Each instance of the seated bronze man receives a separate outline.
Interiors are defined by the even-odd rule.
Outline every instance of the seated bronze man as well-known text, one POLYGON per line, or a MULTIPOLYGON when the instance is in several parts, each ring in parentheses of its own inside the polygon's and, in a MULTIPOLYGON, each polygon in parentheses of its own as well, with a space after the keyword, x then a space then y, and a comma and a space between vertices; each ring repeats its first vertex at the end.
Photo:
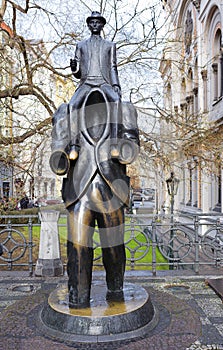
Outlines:
POLYGON ((67 265, 69 298, 69 307, 74 308, 85 307, 89 306, 92 275, 93 257, 93 236, 96 224, 99 232, 104 267, 106 272, 107 294, 107 299, 120 300, 123 296, 123 285, 126 259, 124 241, 124 208, 129 205, 129 178, 126 174, 126 164, 132 163, 138 154, 139 141, 136 110, 131 103, 121 101, 121 91, 117 72, 115 44, 101 38, 100 33, 106 22, 99 12, 93 12, 91 16, 87 18, 87 23, 91 33, 90 38, 77 44, 75 58, 71 62, 71 69, 76 78, 80 78, 80 83, 69 104, 62 104, 54 115, 53 119, 51 167, 54 172, 60 175, 68 174, 63 181, 62 196, 68 212, 68 238, 67 247, 68 261, 67 265))

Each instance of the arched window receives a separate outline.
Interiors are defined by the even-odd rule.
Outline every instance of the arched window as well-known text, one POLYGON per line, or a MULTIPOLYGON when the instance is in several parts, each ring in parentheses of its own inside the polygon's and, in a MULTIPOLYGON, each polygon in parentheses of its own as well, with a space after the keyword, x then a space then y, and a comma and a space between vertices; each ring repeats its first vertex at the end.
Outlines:
POLYGON ((183 118, 186 118, 187 114, 187 104, 185 99, 186 95, 186 84, 184 76, 181 81, 181 101, 180 105, 181 109, 181 114, 183 118))
POLYGON ((186 94, 187 110, 187 118, 189 118, 193 117, 194 113, 194 104, 193 87, 193 72, 191 68, 188 70, 187 77, 187 90, 186 94))
MULTIPOLYGON (((222 95, 222 86, 221 79, 222 75, 221 58, 221 52, 222 30, 221 32, 222 24, 222 17, 220 7, 216 5, 217 3, 216 1, 210 9, 206 18, 204 41, 205 42, 204 51, 206 54, 207 73, 206 71, 206 67, 203 71, 205 75, 202 75, 205 84, 207 78, 207 106, 210 112, 211 110, 211 105, 218 103, 222 95)), ((216 118, 216 116, 210 113, 210 119, 216 118)))
POLYGON ((198 80, 198 61, 196 57, 195 61, 194 70, 194 76, 193 87, 194 103, 194 115, 197 116, 198 116, 199 107, 198 104, 198 85, 199 87, 198 80))
POLYGON ((187 95, 191 96, 190 95, 192 94, 193 84, 193 72, 191 68, 189 68, 187 76, 187 95))
POLYGON ((213 43, 213 55, 212 72, 212 76, 213 98, 213 102, 217 101, 222 95, 222 65, 221 44, 221 31, 219 28, 216 32, 213 43))
POLYGON ((167 95, 167 108, 170 114, 172 113, 172 90, 171 85, 169 82, 166 89, 167 95))

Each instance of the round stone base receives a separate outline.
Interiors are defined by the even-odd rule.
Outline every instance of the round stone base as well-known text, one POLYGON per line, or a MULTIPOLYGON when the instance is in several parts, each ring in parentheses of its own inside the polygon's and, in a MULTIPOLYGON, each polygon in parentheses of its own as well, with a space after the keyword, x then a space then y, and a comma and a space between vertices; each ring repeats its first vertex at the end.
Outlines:
POLYGON ((144 288, 133 284, 124 284, 124 301, 115 302, 106 300, 106 296, 107 288, 103 282, 96 282, 92 284, 91 293, 92 297, 90 303, 90 307, 82 309, 71 309, 68 305, 68 296, 67 285, 63 285, 52 292, 49 297, 47 306, 42 309, 40 317, 40 322, 42 330, 48 335, 65 340, 72 340, 83 342, 102 342, 132 338, 144 335, 158 323, 158 315, 151 302, 150 297, 144 288))

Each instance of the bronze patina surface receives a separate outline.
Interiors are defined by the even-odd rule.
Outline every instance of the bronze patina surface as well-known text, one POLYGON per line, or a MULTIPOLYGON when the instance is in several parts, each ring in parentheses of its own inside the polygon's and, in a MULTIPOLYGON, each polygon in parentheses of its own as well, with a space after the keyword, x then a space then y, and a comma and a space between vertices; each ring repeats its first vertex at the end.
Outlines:
POLYGON ((109 336, 109 340, 126 339, 133 338, 145 334, 157 325, 158 321, 158 314, 153 306, 148 293, 144 288, 129 283, 125 284, 123 289, 124 301, 110 301, 106 300, 106 283, 97 281, 92 284, 91 297, 89 307, 75 309, 69 307, 69 297, 67 289, 65 285, 59 287, 50 294, 48 301, 48 307, 43 309, 41 314, 42 326, 45 327, 46 334, 53 335, 64 339, 69 337, 82 336, 83 341, 90 342, 109 336))
POLYGON ((95 10, 87 19, 87 24, 91 34, 89 38, 77 43, 74 57, 70 62, 71 70, 74 77, 80 81, 73 96, 68 104, 64 103, 58 108, 53 117, 52 144, 52 153, 50 159, 51 168, 57 175, 68 175, 63 180, 62 195, 68 214, 68 234, 67 249, 68 261, 67 265, 69 298, 69 308, 89 307, 91 287, 93 258, 93 236, 96 225, 99 232, 103 264, 106 272, 107 294, 107 300, 123 300, 123 287, 126 259, 124 243, 124 208, 129 205, 129 191, 130 179, 126 173, 126 166, 134 161, 139 151, 139 136, 137 124, 137 111, 131 103, 122 101, 116 58, 116 44, 102 38, 101 33, 106 21, 104 17, 95 10))

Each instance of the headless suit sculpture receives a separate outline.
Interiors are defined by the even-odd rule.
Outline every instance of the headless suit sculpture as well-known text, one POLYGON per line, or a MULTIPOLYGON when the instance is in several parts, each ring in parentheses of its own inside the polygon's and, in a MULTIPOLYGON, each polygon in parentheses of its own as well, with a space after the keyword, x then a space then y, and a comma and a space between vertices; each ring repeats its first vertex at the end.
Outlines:
POLYGON ((67 268, 68 276, 69 308, 89 307, 93 259, 93 235, 96 223, 99 231, 103 263, 106 273, 107 292, 106 299, 111 300, 123 300, 123 285, 126 260, 124 242, 124 208, 129 205, 129 178, 126 174, 126 164, 132 163, 138 154, 139 144, 136 110, 130 102, 121 102, 121 91, 118 76, 116 61, 116 47, 114 43, 103 39, 100 34, 106 22, 105 18, 99 12, 92 12, 91 16, 86 19, 91 34, 90 38, 77 44, 75 56, 70 63, 73 75, 81 81, 69 104, 62 104, 55 113, 53 117, 52 144, 52 152, 50 160, 51 169, 58 175, 68 175, 63 180, 62 196, 68 212, 68 234, 67 249, 68 259, 67 268))

